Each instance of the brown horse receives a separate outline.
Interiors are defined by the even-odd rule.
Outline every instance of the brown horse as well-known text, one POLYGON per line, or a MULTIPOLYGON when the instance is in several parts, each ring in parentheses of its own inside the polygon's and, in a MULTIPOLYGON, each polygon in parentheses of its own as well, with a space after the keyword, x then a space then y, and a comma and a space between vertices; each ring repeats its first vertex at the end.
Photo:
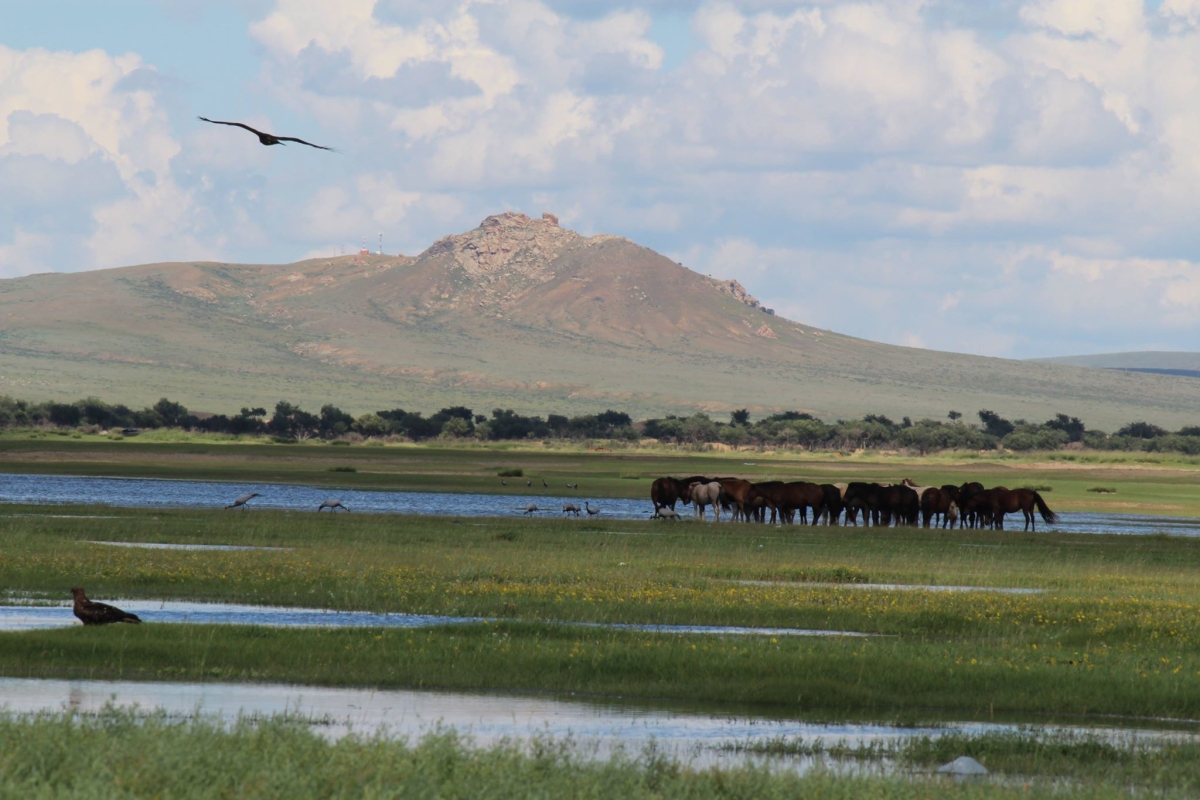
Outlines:
POLYGON ((656 509, 666 506, 674 509, 677 502, 682 500, 685 504, 690 502, 687 496, 687 487, 693 483, 706 483, 710 480, 702 476, 692 476, 684 479, 677 479, 670 477, 662 477, 655 480, 652 484, 650 493, 652 501, 656 509))
POLYGON ((1003 529, 1004 514, 1021 511, 1025 519, 1025 530, 1029 530, 1031 525, 1034 532, 1036 532, 1036 520, 1034 510, 1041 514, 1044 521, 1048 523, 1057 522, 1058 516, 1051 510, 1037 491, 1025 488, 1013 490, 998 488, 991 491, 991 508, 995 525, 999 529, 1003 529))
POLYGON ((924 527, 930 527, 931 520, 940 515, 941 519, 940 526, 944 528, 953 528, 957 515, 957 509, 953 500, 943 489, 935 487, 929 487, 921 494, 921 509, 924 527))
POLYGON ((800 481, 785 483, 783 503, 781 510, 786 522, 791 523, 794 519, 795 512, 799 511, 802 524, 807 522, 807 508, 813 508, 813 525, 817 525, 822 509, 826 503, 826 492, 818 484, 800 481))
POLYGON ((750 522, 750 514, 756 503, 761 502, 762 498, 752 492, 753 484, 743 479, 728 477, 714 479, 721 484, 722 490, 721 502, 724 508, 732 508, 731 521, 737 521, 740 517, 750 522))

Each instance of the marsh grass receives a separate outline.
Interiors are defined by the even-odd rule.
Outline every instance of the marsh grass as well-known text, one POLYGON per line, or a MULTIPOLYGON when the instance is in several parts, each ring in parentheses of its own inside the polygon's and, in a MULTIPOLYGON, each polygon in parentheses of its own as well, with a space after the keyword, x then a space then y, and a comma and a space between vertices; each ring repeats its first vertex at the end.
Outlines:
POLYGON ((935 736, 921 735, 884 742, 848 743, 844 740, 828 741, 819 737, 772 737, 735 742, 720 747, 725 751, 758 755, 829 759, 840 761, 885 762, 901 767, 930 770, 964 755, 976 759, 994 773, 1027 779, 1033 777, 1071 782, 1077 786, 1090 784, 1136 787, 1140 790, 1194 792, 1200 785, 1200 742, 1182 735, 1152 740, 1114 732, 1104 736, 1088 732, 1021 729, 981 733, 950 731, 935 736))
POLYGON ((636 521, 621 522, 621 536, 610 535, 611 523, 592 520, 455 519, 262 511, 236 517, 221 512, 6 506, 0 514, 0 587, 23 600, 64 600, 68 586, 83 584, 96 599, 160 598, 498 618, 502 624, 428 631, 301 630, 167 625, 0 634, 0 672, 6 675, 296 681, 332 685, 398 685, 584 692, 598 695, 746 703, 798 712, 837 715, 950 713, 979 720, 1005 714, 1200 717, 1200 543, 1194 539, 1008 532, 696 525, 679 532, 636 521), (867 640, 684 636, 589 630, 549 624, 572 621, 794 627, 880 634, 867 640), (86 543, 90 540, 288 546, 288 551, 203 552, 115 548, 86 543), (864 582, 1034 587, 1044 591, 1028 595, 841 587, 864 582))
POLYGON ((737 767, 693 769, 651 746, 597 761, 569 739, 538 738, 528 743, 502 742, 484 748, 448 729, 436 729, 414 741, 355 733, 331 742, 298 719, 281 717, 223 722, 202 716, 180 719, 108 708, 97 714, 0 715, 0 797, 246 797, 649 798, 726 799, 820 797, 836 800, 900 798, 1071 798, 1194 797, 1198 759, 1195 749, 1112 748, 1101 744, 1041 742, 1018 736, 1003 740, 970 738, 945 744, 977 752, 994 764, 1001 777, 964 783, 942 779, 922 767, 943 757, 939 740, 889 747, 848 748, 787 744, 764 754, 840 759, 893 757, 915 768, 889 776, 830 770, 819 763, 800 775, 787 768, 788 759, 737 767))

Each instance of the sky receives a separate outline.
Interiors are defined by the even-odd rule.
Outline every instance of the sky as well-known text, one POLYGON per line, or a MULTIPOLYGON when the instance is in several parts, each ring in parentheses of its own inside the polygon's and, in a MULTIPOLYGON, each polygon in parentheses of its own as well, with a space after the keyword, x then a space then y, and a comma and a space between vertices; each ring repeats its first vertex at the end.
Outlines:
POLYGON ((1017 358, 1137 350, 1200 350, 1200 0, 890 0, 879 2, 520 0, 45 0, 5 3, 0 36, 0 277, 183 260, 278 263, 357 250, 361 241, 411 255, 500 211, 556 212, 565 228, 625 236, 705 274, 738 280, 777 313, 819 327, 894 344, 1017 358), (339 148, 262 147, 247 132, 199 122, 196 115, 229 120, 339 148))

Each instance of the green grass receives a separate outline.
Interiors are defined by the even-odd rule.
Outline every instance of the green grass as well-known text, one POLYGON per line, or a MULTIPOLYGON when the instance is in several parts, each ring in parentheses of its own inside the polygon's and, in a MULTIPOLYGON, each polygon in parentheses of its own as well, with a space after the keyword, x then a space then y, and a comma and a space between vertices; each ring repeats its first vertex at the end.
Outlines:
MULTIPOLYGON (((482 749, 448 731, 434 731, 415 743, 355 734, 331 743, 293 719, 242 720, 227 726, 205 718, 180 721, 110 710, 92 717, 73 714, 26 716, 0 715, 0 797, 234 797, 657 798, 820 798, 880 800, 887 798, 1002 798, 1015 797, 1110 798, 1136 796, 1149 789, 1159 797, 1193 797, 1195 786, 1195 747, 1158 756, 1159 773, 1152 772, 1154 755, 1098 764, 1103 781, 1076 769, 1068 783, 1057 782, 1055 771, 1019 773, 1015 779, 960 783, 931 777, 925 769, 897 777, 853 776, 818 768, 802 776, 758 767, 692 770, 650 748, 603 761, 586 760, 570 743, 543 739, 524 747, 506 743, 482 749)), ((1056 760, 1072 766, 1097 763, 1095 752, 1076 748, 1056 760)), ((1041 767, 1046 762, 1026 759, 1017 766, 1041 767)))
POLYGON ((673 528, 637 521, 412 518, 368 514, 334 517, 262 511, 236 516, 219 512, 14 507, 0 518, 0 585, 23 596, 64 599, 66 587, 83 584, 96 598, 170 598, 502 618, 503 623, 417 632, 361 630, 320 631, 157 625, 111 629, 73 629, 0 635, 0 674, 19 676, 271 680, 343 685, 391 685, 505 689, 748 704, 768 713, 837 717, 878 716, 1041 719, 1103 714, 1200 718, 1200 541, 1166 536, 1137 537, 1006 532, 700 525, 673 528), (800 627, 880 633, 871 639, 672 636, 551 626, 547 620, 800 627), (122 549, 80 543, 86 539, 289 546, 290 551, 212 552, 122 549), (823 585, 828 582, 954 584, 1043 588, 1042 594, 903 592, 823 585), (766 586, 738 580, 786 581, 766 586))
POLYGON ((1113 733, 1107 736, 1069 731, 1048 732, 1034 728, 981 733, 948 732, 935 736, 913 736, 887 742, 848 744, 843 740, 828 741, 817 737, 771 737, 723 745, 722 750, 767 756, 823 758, 841 761, 892 762, 900 766, 920 770, 934 769, 963 755, 976 759, 992 772, 1010 776, 1047 778, 1079 785, 1135 786, 1142 790, 1167 791, 1192 791, 1200 785, 1200 742, 1185 735, 1169 736, 1157 741, 1113 733))

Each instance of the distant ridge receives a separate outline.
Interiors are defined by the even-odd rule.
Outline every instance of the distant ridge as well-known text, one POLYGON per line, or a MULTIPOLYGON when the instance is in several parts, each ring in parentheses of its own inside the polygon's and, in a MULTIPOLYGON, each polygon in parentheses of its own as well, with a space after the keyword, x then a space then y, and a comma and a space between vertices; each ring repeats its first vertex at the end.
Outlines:
MULTIPOLYGON (((553 213, 538 218, 507 212, 489 217, 473 230, 441 238, 418 256, 356 255, 277 265, 181 262, 68 274, 46 274, 0 281, 0 393, 33 399, 73 399, 88 395, 135 405, 169 396, 196 411, 228 412, 287 399, 313 411, 330 402, 354 412, 397 407, 426 411, 462 403, 484 414, 499 406, 527 413, 588 413, 614 407, 640 417, 705 410, 719 416, 743 407, 758 415, 786 409, 808 412, 826 420, 873 414, 943 419, 953 409, 971 418, 980 407, 1038 422, 1063 412, 1108 429, 1142 418, 1173 429, 1200 422, 1200 394, 1192 381, 1173 375, 1120 372, 938 352, 874 343, 776 316, 735 281, 711 279, 618 235, 585 236, 561 227, 553 213)), ((1196 364, 1135 364, 1118 366, 1200 370, 1196 364)))
POLYGON ((1178 351, 1135 351, 1115 353, 1045 358, 1034 360, 1041 363, 1050 363, 1093 368, 1120 369, 1143 371, 1156 371, 1160 374, 1178 374, 1178 371, 1189 372, 1200 372, 1200 352, 1178 351))
POLYGON ((1119 370, 1129 372, 1137 372, 1153 374, 1168 375, 1193 378, 1200 378, 1200 370, 1143 368, 1133 367, 1108 367, 1107 369, 1119 370))

